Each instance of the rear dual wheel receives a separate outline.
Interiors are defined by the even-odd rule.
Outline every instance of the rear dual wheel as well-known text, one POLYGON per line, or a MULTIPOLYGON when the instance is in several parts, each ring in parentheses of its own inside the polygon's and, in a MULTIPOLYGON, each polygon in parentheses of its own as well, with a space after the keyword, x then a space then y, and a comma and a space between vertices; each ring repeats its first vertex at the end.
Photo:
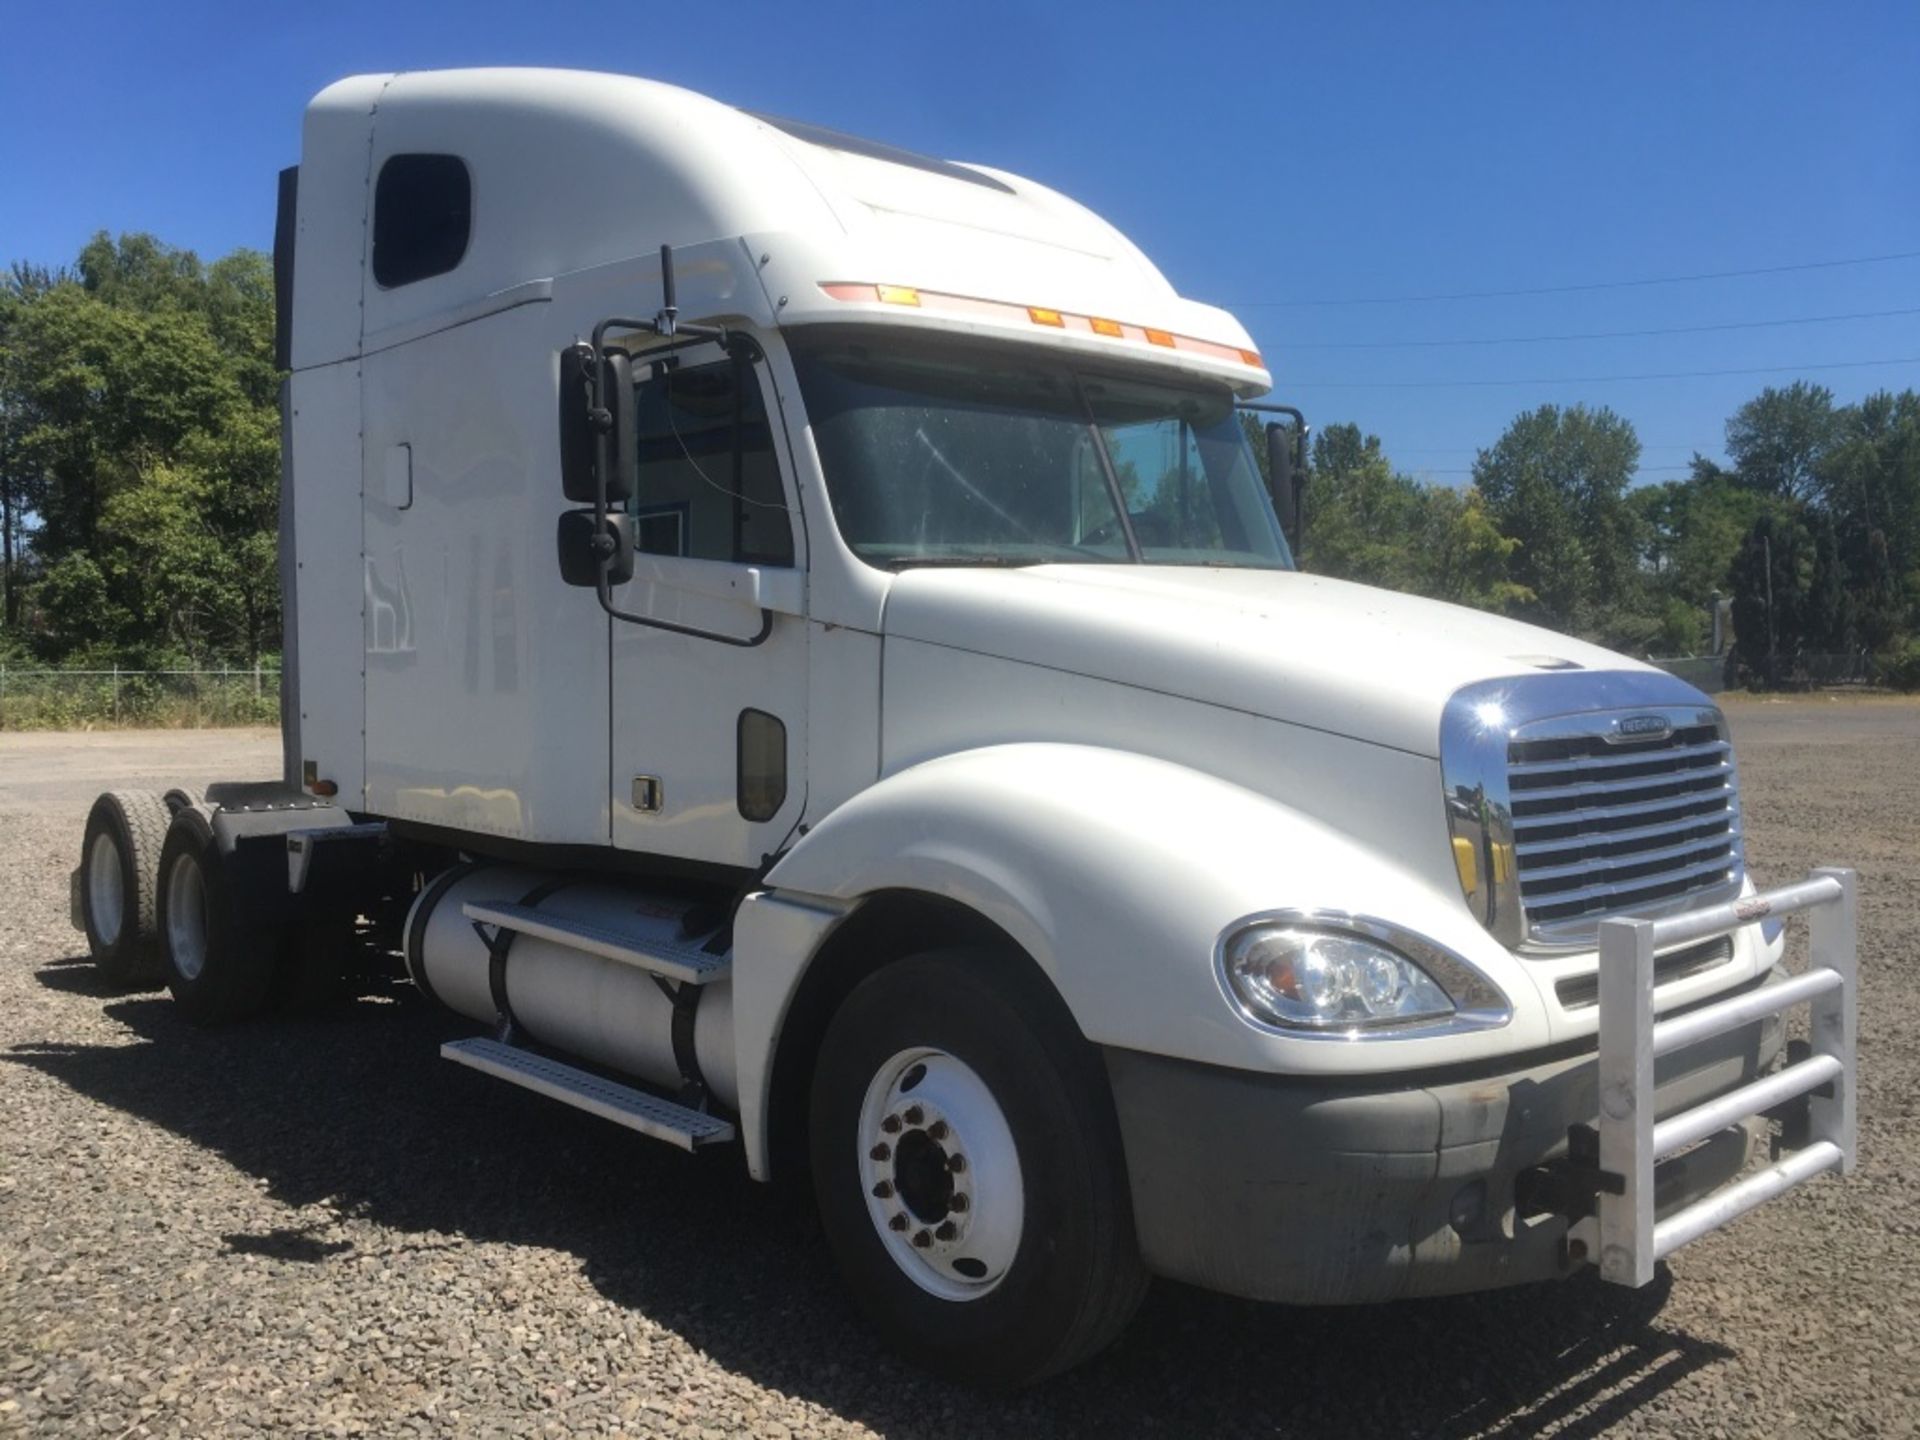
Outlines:
POLYGON ((164 796, 145 792, 107 792, 96 798, 84 831, 80 884, 81 916, 93 961, 103 977, 116 986, 129 989, 154 989, 164 982, 159 953, 156 900, 156 874, 171 815, 164 796))
POLYGON ((1102 1066, 1048 987, 1011 958, 993 951, 955 950, 922 955, 887 966, 862 982, 844 1002, 825 1035, 811 1095, 810 1138, 813 1177, 824 1229, 856 1302, 883 1336, 919 1364, 954 1378, 1005 1388, 1033 1382, 1088 1358, 1115 1338, 1137 1307, 1147 1284, 1133 1231, 1125 1165, 1102 1066))
POLYGON ((164 978, 176 1002, 195 1023, 213 1025, 245 1019, 263 1010, 271 997, 285 932, 284 880, 277 875, 251 873, 262 868, 258 858, 243 848, 223 855, 205 806, 183 808, 174 816, 160 854, 155 894, 164 978))

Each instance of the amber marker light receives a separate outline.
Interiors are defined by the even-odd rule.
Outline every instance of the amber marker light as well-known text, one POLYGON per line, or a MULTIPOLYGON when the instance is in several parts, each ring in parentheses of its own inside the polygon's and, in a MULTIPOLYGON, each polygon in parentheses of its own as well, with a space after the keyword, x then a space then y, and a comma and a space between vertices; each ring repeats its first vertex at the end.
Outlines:
POLYGON ((1464 893, 1471 897, 1479 892, 1477 857, 1471 839, 1456 836, 1452 840, 1452 848, 1457 871, 1464 893))
POLYGON ((1023 313, 1030 324, 1076 333, 1084 331, 1127 344, 1141 343, 1264 370, 1262 355, 1252 349, 1056 308, 930 291, 907 285, 822 280, 820 290, 835 300, 857 303, 879 302, 937 313, 1006 322, 1017 320, 1023 313))

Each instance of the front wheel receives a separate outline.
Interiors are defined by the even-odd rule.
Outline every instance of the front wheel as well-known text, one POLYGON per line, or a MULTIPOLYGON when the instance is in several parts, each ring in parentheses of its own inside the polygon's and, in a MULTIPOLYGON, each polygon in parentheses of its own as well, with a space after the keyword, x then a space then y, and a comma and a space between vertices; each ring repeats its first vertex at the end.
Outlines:
POLYGON ((1002 1387, 1029 1383, 1085 1360, 1115 1338, 1137 1306, 1147 1284, 1133 1233, 1124 1160, 1099 1058, 1074 1028, 1051 990, 1006 957, 990 951, 946 951, 915 957, 881 969, 851 993, 826 1032, 812 1090, 810 1137, 813 1178, 826 1234, 857 1302, 878 1330, 915 1362, 950 1377, 1002 1387))

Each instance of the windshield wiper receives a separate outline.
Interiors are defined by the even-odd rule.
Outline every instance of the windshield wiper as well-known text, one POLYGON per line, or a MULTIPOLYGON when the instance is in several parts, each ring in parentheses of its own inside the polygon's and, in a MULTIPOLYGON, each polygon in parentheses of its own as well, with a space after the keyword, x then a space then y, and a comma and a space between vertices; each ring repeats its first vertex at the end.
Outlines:
POLYGON ((897 571, 909 568, 933 567, 1019 568, 1051 563, 1048 559, 1022 558, 993 554, 963 554, 959 555, 936 555, 904 556, 885 562, 887 569, 897 571))

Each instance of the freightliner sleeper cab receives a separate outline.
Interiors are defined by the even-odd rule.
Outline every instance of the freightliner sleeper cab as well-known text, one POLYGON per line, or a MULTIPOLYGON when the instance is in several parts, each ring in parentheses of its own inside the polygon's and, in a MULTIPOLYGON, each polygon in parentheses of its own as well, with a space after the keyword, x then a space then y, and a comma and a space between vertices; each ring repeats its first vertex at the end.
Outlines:
POLYGON ((284 398, 285 773, 279 782, 100 797, 73 881, 75 916, 103 970, 128 984, 164 981, 194 1020, 223 1024, 335 988, 367 945, 395 956, 421 995, 473 1021, 441 1103, 478 1103, 502 1079, 680 1146, 732 1146, 750 1176, 810 1189, 852 1296, 890 1342, 946 1374, 1016 1385, 1074 1365, 1117 1334, 1155 1274, 1276 1303, 1371 1302, 1557 1278, 1587 1267, 1634 1285, 1674 1246, 1803 1177, 1852 1165, 1852 875, 1836 870, 1765 896, 1747 878, 1735 762, 1714 703, 1661 670, 1504 618, 1301 573, 1294 561, 1298 424, 1274 422, 1266 476, 1240 418, 1273 380, 1233 316, 1182 297, 1119 231, 1051 188, 609 74, 479 70, 352 77, 311 101, 298 168, 282 174, 275 266, 284 398), (1778 922, 1793 908, 1813 913, 1814 960, 1788 980, 1778 922), (1812 1041, 1783 1071, 1780 1008, 1809 1003, 1812 1041), (1780 1126, 1778 1159, 1750 1170, 1761 1111, 1780 1126))

